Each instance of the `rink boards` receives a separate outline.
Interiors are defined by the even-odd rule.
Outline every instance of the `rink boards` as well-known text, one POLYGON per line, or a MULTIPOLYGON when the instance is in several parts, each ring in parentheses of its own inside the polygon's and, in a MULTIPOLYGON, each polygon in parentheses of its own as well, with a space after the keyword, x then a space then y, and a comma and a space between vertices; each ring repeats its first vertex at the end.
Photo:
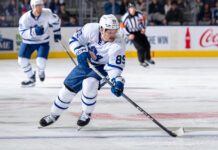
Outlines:
MULTIPOLYGON (((151 44, 152 56, 155 57, 218 57, 218 28, 214 26, 185 26, 181 27, 175 26, 151 26, 146 29, 146 34, 151 44)), ((18 33, 17 28, 0 28, 0 59, 16 59, 20 44, 22 40, 18 33)), ((51 38, 51 43, 50 45, 51 49, 49 57, 52 58, 64 58, 68 57, 63 50, 63 48, 59 43, 54 43, 53 38, 51 38)), ((81 27, 66 27, 61 29, 62 35, 65 42, 67 44, 69 38, 81 27)), ((138 57, 134 46, 129 40, 125 39, 127 44, 126 49, 126 56, 131 58, 138 57)))

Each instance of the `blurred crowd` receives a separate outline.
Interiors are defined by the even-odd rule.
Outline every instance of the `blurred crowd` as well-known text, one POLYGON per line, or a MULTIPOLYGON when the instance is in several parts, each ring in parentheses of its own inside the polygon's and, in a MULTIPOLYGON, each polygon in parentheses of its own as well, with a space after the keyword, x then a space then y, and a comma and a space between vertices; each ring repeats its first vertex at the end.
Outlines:
MULTIPOLYGON (((0 26, 3 27, 13 26, 17 24, 15 21, 16 17, 15 16, 19 17, 18 18, 23 14, 30 10, 31 10, 30 1, 31 0, 19 0, 17 4, 17 0, 9 0, 9 2, 7 3, 3 3, 6 5, 4 5, 0 3, 0 26)), ((63 0, 44 0, 45 8, 50 8, 52 12, 56 14, 61 18, 62 22, 62 26, 78 26, 77 16, 68 12, 65 7, 65 1, 63 0)))
MULTIPOLYGON (((146 17, 147 15, 147 20, 150 25, 205 25, 217 25, 218 23, 218 0, 135 0, 137 9, 143 12, 146 17)), ((118 15, 123 15, 127 10, 127 5, 130 0, 123 0, 119 1, 111 0, 107 0, 104 5, 104 12, 105 14, 109 14, 113 12, 118 15), (114 6, 116 7, 111 7, 114 6)))
MULTIPOLYGON (((147 19, 149 25, 218 25, 218 0, 135 0, 136 5, 137 9, 143 12, 147 19)), ((31 9, 30 0, 10 0, 5 3, 0 3, 0 26, 4 27, 11 26, 16 26, 18 21, 15 21, 16 15, 18 19, 22 14, 23 14, 31 9)), ((46 8, 50 8, 52 12, 58 14, 62 20, 62 26, 78 26, 78 15, 72 14, 66 10, 65 0, 44 0, 45 6, 46 8)), ((119 17, 126 13, 127 9, 127 5, 130 0, 102 0, 103 4, 102 7, 104 14, 111 14, 111 13, 115 14, 119 17)))

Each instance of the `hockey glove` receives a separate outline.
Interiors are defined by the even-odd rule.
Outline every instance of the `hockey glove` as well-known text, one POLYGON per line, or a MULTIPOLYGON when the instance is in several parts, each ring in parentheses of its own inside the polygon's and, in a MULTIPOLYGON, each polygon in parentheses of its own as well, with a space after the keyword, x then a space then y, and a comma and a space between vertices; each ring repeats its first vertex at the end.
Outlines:
POLYGON ((44 30, 43 26, 36 26, 35 28, 35 32, 37 36, 42 35, 44 34, 44 30))
POLYGON ((80 46, 80 48, 78 48, 75 50, 76 52, 78 64, 82 66, 83 67, 88 68, 89 66, 87 60, 88 59, 90 59, 90 55, 88 51, 85 46, 80 46))
POLYGON ((118 97, 122 95, 124 88, 124 86, 125 80, 120 76, 117 77, 112 79, 112 81, 114 85, 113 87, 112 85, 111 92, 118 97))
POLYGON ((57 42, 61 41, 61 37, 62 39, 61 34, 54 34, 54 41, 57 42))

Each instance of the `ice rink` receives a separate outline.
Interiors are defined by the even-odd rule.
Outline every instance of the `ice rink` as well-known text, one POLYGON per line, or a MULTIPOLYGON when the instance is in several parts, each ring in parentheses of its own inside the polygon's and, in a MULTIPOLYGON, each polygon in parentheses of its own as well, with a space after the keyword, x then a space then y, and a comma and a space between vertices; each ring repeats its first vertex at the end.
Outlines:
MULTIPOLYGON (((112 95, 108 85, 99 91, 97 105, 93 115, 93 118, 88 126, 77 132, 76 122, 81 112, 80 92, 72 102, 71 106, 60 118, 55 124, 45 128, 38 129, 40 119, 49 113, 54 99, 62 85, 64 79, 74 66, 69 59, 50 59, 47 64, 46 77, 45 82, 41 83, 37 79, 37 85, 33 88, 21 88, 20 83, 25 77, 19 68, 16 60, 0 60, 0 150, 125 150, 214 150, 218 149, 218 58, 175 58, 160 58, 155 60, 157 65, 144 68, 140 67, 136 59, 127 59, 126 67, 122 75, 126 78, 125 93, 135 102, 152 115, 160 122, 167 127, 172 130, 184 127, 186 132, 183 137, 174 138, 170 137, 150 120, 123 98, 117 98, 112 95)), ((35 69, 35 63, 33 60, 33 65, 35 69)))

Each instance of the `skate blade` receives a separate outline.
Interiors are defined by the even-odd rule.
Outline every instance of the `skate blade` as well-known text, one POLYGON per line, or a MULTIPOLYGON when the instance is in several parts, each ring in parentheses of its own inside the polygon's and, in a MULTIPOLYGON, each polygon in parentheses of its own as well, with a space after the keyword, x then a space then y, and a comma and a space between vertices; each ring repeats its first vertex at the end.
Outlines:
POLYGON ((78 126, 77 129, 77 131, 80 131, 83 127, 82 126, 78 126))
POLYGON ((41 129, 45 127, 39 126, 38 125, 38 129, 41 129))

